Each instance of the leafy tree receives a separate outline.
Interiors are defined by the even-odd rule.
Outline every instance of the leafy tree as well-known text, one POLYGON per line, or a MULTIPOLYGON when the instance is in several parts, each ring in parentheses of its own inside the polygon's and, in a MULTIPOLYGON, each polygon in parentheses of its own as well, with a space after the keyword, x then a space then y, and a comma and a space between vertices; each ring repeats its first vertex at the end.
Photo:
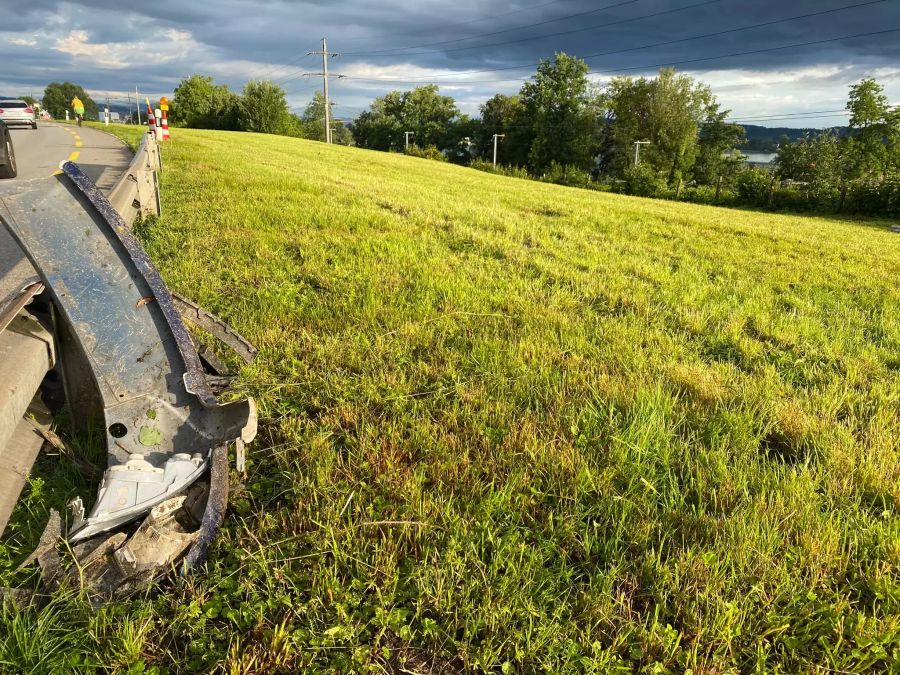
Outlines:
POLYGON ((520 95, 524 118, 530 121, 532 140, 529 155, 529 166, 536 172, 545 171, 551 164, 572 165, 581 168, 592 168, 599 140, 596 122, 600 113, 587 78, 588 66, 584 61, 558 52, 553 61, 542 60, 532 81, 523 86, 520 95))
POLYGON ((284 90, 279 86, 269 81, 252 81, 245 84, 240 104, 240 111, 239 116, 242 129, 246 131, 273 134, 282 134, 290 128, 291 122, 289 110, 286 100, 284 90))
POLYGON ((67 81, 62 83, 54 82, 46 86, 43 97, 43 106, 53 117, 58 119, 65 118, 66 110, 71 110, 71 102, 76 96, 83 102, 85 109, 85 117, 97 119, 99 111, 98 106, 82 87, 67 81))
POLYGON ((497 154, 502 164, 526 165, 532 141, 531 125, 524 119, 521 97, 497 94, 481 106, 481 123, 477 135, 477 154, 485 160, 493 161, 493 139, 495 134, 503 135, 502 150, 497 154))
POLYGON ((404 145, 404 132, 411 131, 416 144, 423 146, 433 145, 444 151, 452 142, 451 125, 460 116, 454 100, 448 96, 440 96, 437 85, 428 85, 404 92, 393 91, 375 100, 368 111, 363 112, 353 123, 353 135, 357 145, 378 150, 402 149, 404 145))
POLYGON ((742 126, 725 122, 731 111, 722 109, 718 103, 712 102, 707 107, 705 119, 700 126, 697 157, 692 172, 695 179, 700 184, 714 185, 721 176, 725 185, 730 185, 737 174, 743 167, 745 158, 739 153, 732 152, 745 142, 745 132, 742 126))
POLYGON ((776 175, 782 179, 788 179, 798 183, 798 188, 810 206, 830 209, 839 205, 841 191, 845 188, 849 173, 847 154, 849 147, 845 141, 832 132, 825 132, 809 136, 793 143, 787 142, 780 144, 775 163, 776 175))
POLYGON ((884 92, 884 87, 872 78, 867 78, 850 87, 849 99, 846 108, 851 113, 850 124, 851 128, 860 129, 877 129, 883 125, 891 110, 888 97, 884 92))
POLYGON ((195 74, 182 80, 175 89, 170 112, 171 124, 185 127, 232 130, 240 129, 238 116, 239 112, 239 97, 228 89, 227 85, 214 85, 212 77, 195 74))
POLYGON ((459 111, 452 97, 440 95, 437 85, 427 85, 405 92, 401 98, 400 117, 405 130, 413 131, 416 143, 421 146, 433 145, 441 149, 446 149, 450 135, 449 130, 452 122, 458 118, 459 111))
POLYGON ((699 133, 702 122, 709 119, 709 111, 716 101, 709 87, 696 82, 688 75, 678 74, 672 69, 662 69, 655 79, 622 77, 612 80, 603 101, 614 119, 610 129, 614 168, 619 174, 631 163, 635 141, 648 140, 651 144, 640 151, 642 160, 664 175, 672 182, 686 174, 693 166, 699 150, 699 133))
POLYGON ((452 121, 447 131, 445 152, 447 160, 460 164, 470 164, 479 154, 478 143, 482 134, 481 129, 482 125, 481 120, 473 119, 466 115, 462 114, 452 121))
MULTIPOLYGON (((648 141, 653 117, 651 105, 654 94, 654 79, 619 77, 612 80, 602 95, 602 104, 606 111, 608 123, 605 127, 605 167, 608 173, 618 177, 623 176, 626 170, 633 165, 633 144, 637 141, 648 141)), ((643 163, 650 166, 655 173, 658 169, 656 159, 646 146, 642 152, 643 163)))
POLYGON ((37 104, 39 105, 39 101, 31 96, 26 95, 18 97, 20 101, 21 100, 25 101, 29 106, 33 106, 37 104))
MULTIPOLYGON (((303 134, 305 138, 322 142, 326 141, 325 132, 325 104, 324 93, 316 92, 304 111, 302 118, 303 134)), ((335 144, 350 145, 352 141, 352 135, 343 122, 336 122, 332 119, 332 140, 335 144)))
POLYGON ((851 87, 847 106, 850 116, 851 139, 848 144, 848 158, 852 177, 856 179, 881 178, 892 165, 897 168, 894 160, 900 134, 900 109, 892 110, 882 85, 872 78, 867 78, 851 87))
POLYGON ((286 121, 285 128, 282 132, 283 135, 298 138, 306 138, 306 131, 303 119, 296 114, 290 113, 286 121))
POLYGON ((317 91, 310 102, 305 109, 301 117, 304 130, 304 137, 308 139, 324 142, 326 140, 324 119, 325 113, 325 104, 324 95, 317 91))
POLYGON ((212 77, 195 74, 181 80, 180 84, 175 88, 169 118, 171 124, 187 127, 206 127, 212 106, 214 85, 212 77))
POLYGON ((210 112, 212 103, 214 86, 212 77, 195 74, 181 80, 181 81, 174 91, 169 118, 171 124, 187 127, 205 127, 210 112))
POLYGON ((399 139, 402 135, 402 121, 392 114, 388 114, 387 110, 391 107, 387 103, 388 97, 399 96, 399 92, 391 92, 385 96, 375 100, 371 105, 369 110, 363 112, 356 118, 351 126, 352 135, 357 146, 377 150, 387 151, 403 147, 399 139))

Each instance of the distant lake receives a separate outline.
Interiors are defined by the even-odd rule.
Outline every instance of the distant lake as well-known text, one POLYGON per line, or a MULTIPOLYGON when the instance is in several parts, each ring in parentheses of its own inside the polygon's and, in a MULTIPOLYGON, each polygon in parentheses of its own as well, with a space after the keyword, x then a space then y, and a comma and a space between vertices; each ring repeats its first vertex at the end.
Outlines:
POLYGON ((777 155, 776 153, 750 152, 748 153, 743 153, 746 155, 748 163, 757 164, 769 164, 774 161, 777 155))

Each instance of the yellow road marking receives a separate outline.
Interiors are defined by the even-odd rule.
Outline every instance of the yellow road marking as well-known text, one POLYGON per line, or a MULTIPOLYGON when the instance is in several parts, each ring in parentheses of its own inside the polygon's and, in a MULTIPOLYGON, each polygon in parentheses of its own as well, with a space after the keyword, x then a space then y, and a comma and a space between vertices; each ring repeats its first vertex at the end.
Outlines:
MULTIPOLYGON (((76 162, 80 156, 80 151, 74 151, 70 153, 67 161, 76 162)), ((62 175, 63 171, 58 169, 51 174, 53 176, 62 175)), ((80 140, 75 143, 75 147, 82 147, 82 143, 80 140)), ((75 138, 79 138, 76 134, 75 138)))
POLYGON ((81 138, 78 134, 74 134, 74 136, 73 136, 75 140, 81 140, 81 138))
POLYGON ((81 141, 77 141, 75 144, 76 147, 83 147, 83 143, 81 141))

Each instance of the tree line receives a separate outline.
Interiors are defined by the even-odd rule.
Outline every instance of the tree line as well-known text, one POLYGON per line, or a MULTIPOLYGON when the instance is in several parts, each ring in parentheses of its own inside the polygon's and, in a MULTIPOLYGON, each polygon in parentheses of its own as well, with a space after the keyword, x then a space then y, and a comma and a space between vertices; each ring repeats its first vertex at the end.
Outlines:
POLYGON ((89 94, 79 85, 67 81, 62 83, 56 82, 50 83, 45 88, 41 104, 44 110, 48 112, 54 119, 65 119, 67 110, 71 110, 71 101, 77 97, 83 102, 87 119, 97 119, 99 115, 99 107, 89 94))
MULTIPOLYGON (((323 94, 317 93, 302 115, 296 115, 290 111, 284 90, 279 86, 269 81, 253 81, 246 83, 240 94, 232 91, 225 84, 215 84, 212 77, 196 74, 182 80, 176 88, 171 102, 170 121, 173 125, 188 127, 276 134, 325 141, 324 112, 325 107, 323 94)), ((351 142, 350 133, 342 123, 336 123, 333 133, 335 142, 346 144, 351 142)))
MULTIPOLYGON (((851 87, 847 108, 851 118, 847 130, 814 132, 800 139, 781 138, 773 167, 765 169, 750 167, 738 150, 746 140, 743 126, 728 122, 729 110, 723 109, 710 87, 672 69, 663 69, 654 77, 616 77, 602 87, 590 83, 586 62, 560 52, 542 62, 516 95, 497 94, 481 105, 478 118, 462 114, 453 98, 442 94, 435 84, 382 95, 352 121, 334 121, 333 138, 338 143, 465 164, 483 170, 589 188, 644 196, 771 208, 900 215, 900 108, 892 107, 879 83, 869 78, 851 87), (495 137, 498 143, 498 166, 492 166, 495 137)), ((207 76, 196 74, 182 80, 175 90, 169 115, 172 125, 276 134, 325 141, 325 100, 319 92, 300 115, 290 112, 283 88, 269 81, 250 81, 239 94, 207 76)), ((45 90, 44 107, 55 116, 62 115, 73 95, 78 94, 89 110, 97 107, 84 90, 69 83, 54 83, 45 90)))
POLYGON ((670 69, 663 69, 656 78, 616 78, 605 88, 594 87, 588 79, 588 65, 582 60, 560 53, 552 60, 542 60, 535 75, 513 96, 497 94, 481 106, 479 119, 471 119, 459 111, 452 98, 440 95, 436 86, 423 86, 408 92, 392 92, 377 100, 353 122, 352 131, 357 146, 380 150, 398 150, 404 131, 413 131, 416 144, 437 147, 449 160, 475 164, 492 158, 495 135, 502 138, 499 155, 501 165, 535 177, 560 177, 565 182, 624 183, 626 191, 647 192, 648 186, 684 184, 687 179, 708 183, 731 178, 740 162, 728 153, 743 142, 743 127, 726 122, 728 111, 722 110, 708 87, 670 69), (634 161, 635 141, 642 142, 639 164, 634 161))
POLYGON ((604 88, 591 85, 584 61, 559 53, 551 60, 545 60, 516 96, 497 94, 482 105, 477 120, 460 113, 451 97, 441 96, 437 87, 427 86, 378 98, 351 126, 356 145, 376 150, 401 151, 405 131, 413 131, 415 142, 438 152, 420 153, 468 164, 488 171, 634 195, 770 208, 893 215, 900 215, 900 108, 891 106, 881 84, 870 78, 851 87, 847 107, 851 117, 847 129, 812 132, 799 139, 781 138, 776 147, 777 157, 772 168, 751 168, 738 150, 746 141, 743 126, 728 122, 729 110, 724 110, 709 87, 671 69, 661 69, 656 77, 615 77, 604 88), (495 134, 503 139, 497 168, 491 164, 495 134))

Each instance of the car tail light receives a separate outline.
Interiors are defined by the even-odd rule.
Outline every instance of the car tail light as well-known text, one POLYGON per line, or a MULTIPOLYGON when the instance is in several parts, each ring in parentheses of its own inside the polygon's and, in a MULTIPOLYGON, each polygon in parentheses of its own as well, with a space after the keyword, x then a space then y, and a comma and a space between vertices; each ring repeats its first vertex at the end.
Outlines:
POLYGON ((29 107, 30 108, 25 108, 25 113, 33 114, 33 109, 29 107))
POLYGON ((4 109, 0 108, 0 113, 1 115, 4 111, 4 109))

